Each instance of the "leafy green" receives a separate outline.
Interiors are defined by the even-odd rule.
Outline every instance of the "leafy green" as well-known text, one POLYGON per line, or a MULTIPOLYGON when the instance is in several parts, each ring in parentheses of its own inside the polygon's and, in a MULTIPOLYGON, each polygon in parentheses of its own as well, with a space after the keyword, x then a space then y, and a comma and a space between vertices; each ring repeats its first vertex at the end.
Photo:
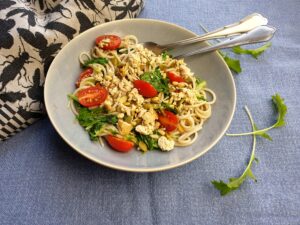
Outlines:
POLYGON ((253 58, 258 59, 258 55, 259 57, 264 51, 270 47, 271 47, 271 42, 269 42, 264 45, 258 48, 254 49, 246 49, 242 48, 239 46, 233 47, 232 50, 234 53, 239 54, 247 54, 252 56, 253 58))
POLYGON ((219 51, 220 54, 223 58, 226 63, 230 69, 237 73, 241 73, 242 71, 241 64, 240 66, 240 61, 236 59, 231 58, 226 54, 221 51, 219 51))
POLYGON ((131 134, 128 134, 124 136, 124 139, 130 141, 134 142, 135 144, 136 142, 136 137, 135 136, 131 134))
POLYGON ((238 134, 225 134, 228 136, 238 136, 251 135, 253 134, 261 136, 270 140, 272 140, 271 138, 266 132, 274 128, 276 128, 281 127, 285 125, 285 118, 287 111, 287 107, 284 102, 284 99, 280 97, 279 93, 272 96, 273 105, 274 104, 275 106, 277 111, 277 115, 278 114, 276 123, 269 127, 251 132, 242 133, 238 134))
MULTIPOLYGON (((259 136, 260 136, 271 141, 272 141, 272 139, 270 135, 269 136, 266 132, 263 132, 255 134, 259 136)), ((256 124, 254 124, 255 130, 259 130, 256 124)))
POLYGON ((145 135, 138 133, 136 133, 137 140, 140 141, 144 142, 149 150, 158 150, 160 149, 158 145, 158 140, 155 139, 150 137, 149 135, 145 135))
POLYGON ((196 93, 195 93, 198 100, 207 101, 207 100, 204 96, 199 93, 200 90, 206 87, 207 83, 205 80, 202 80, 198 78, 196 78, 196 93))
POLYGON ((161 55, 164 62, 167 58, 167 56, 172 57, 170 53, 167 51, 163 51, 161 55))
POLYGON ((202 80, 198 78, 196 78, 196 89, 198 90, 202 89, 206 87, 207 83, 205 80, 202 80))
POLYGON ((113 129, 107 129, 112 135, 116 135, 119 134, 118 131, 117 131, 113 129))
POLYGON ((89 66, 91 64, 100 64, 104 65, 108 63, 108 60, 105 58, 100 57, 100 58, 91 59, 84 62, 84 64, 82 66, 85 68, 89 66))
POLYGON ((174 106, 164 102, 162 102, 161 105, 162 108, 167 110, 175 114, 178 114, 178 111, 174 106))
POLYGON ((163 78, 159 68, 157 68, 152 72, 147 72, 142 75, 141 76, 141 80, 143 80, 149 82, 158 92, 162 92, 167 95, 169 95, 168 79, 167 78, 163 78))
POLYGON ((274 104, 275 105, 278 112, 277 122, 272 126, 275 127, 281 127, 285 125, 285 118, 287 111, 287 107, 284 102, 284 99, 280 97, 280 95, 278 94, 276 94, 272 96, 272 100, 274 104))
POLYGON ((67 96, 68 98, 77 102, 79 102, 78 97, 77 96, 72 94, 68 94, 67 96))
POLYGON ((273 140, 266 132, 272 128, 281 127, 285 125, 285 118, 287 111, 287 107, 284 102, 284 98, 281 98, 279 94, 272 95, 272 100, 277 110, 278 114, 276 123, 270 127, 263 129, 258 129, 256 125, 253 121, 251 114, 246 106, 245 109, 249 117, 252 127, 253 131, 251 132, 239 134, 226 134, 229 136, 253 135, 253 143, 251 156, 248 164, 246 168, 241 176, 237 178, 233 177, 234 178, 229 178, 228 184, 221 180, 219 181, 214 180, 212 183, 215 188, 219 190, 222 196, 227 194, 239 188, 246 178, 250 178, 256 181, 256 179, 251 169, 253 161, 259 162, 255 156, 256 140, 256 136, 260 136, 269 140, 273 140))
MULTIPOLYGON (((253 179, 255 182, 257 181, 251 169, 251 168, 253 161, 259 162, 255 156, 256 142, 256 136, 257 135, 253 134, 253 141, 252 152, 250 158, 250 159, 246 168, 240 177, 235 177, 229 178, 229 182, 227 183, 221 180, 218 181, 216 180, 211 181, 215 188, 219 190, 221 195, 223 196, 239 188, 247 178, 253 179)), ((247 113, 251 123, 253 131, 255 132, 256 130, 251 114, 247 107, 245 107, 245 109, 247 113)))
POLYGON ((203 96, 196 96, 198 100, 206 101, 207 103, 207 99, 203 96))
POLYGON ((118 120, 117 116, 116 115, 106 114, 106 112, 103 107, 99 107, 94 109, 90 109, 80 106, 78 106, 79 104, 77 105, 78 115, 77 117, 76 117, 79 122, 79 124, 85 128, 88 132, 92 140, 96 140, 98 135, 98 133, 105 124, 116 124, 118 120))

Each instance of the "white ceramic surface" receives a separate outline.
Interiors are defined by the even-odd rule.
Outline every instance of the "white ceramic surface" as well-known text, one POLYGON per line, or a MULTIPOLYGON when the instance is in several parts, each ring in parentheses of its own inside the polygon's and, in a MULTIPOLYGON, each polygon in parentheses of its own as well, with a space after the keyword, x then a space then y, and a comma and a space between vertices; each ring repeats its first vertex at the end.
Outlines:
MULTIPOLYGON (((132 34, 137 36, 140 42, 148 41, 152 41, 163 44, 195 36, 196 34, 182 27, 162 21, 146 19, 131 19, 111 22, 100 25, 89 30, 79 35, 71 41, 61 50, 52 63, 48 72, 45 83, 44 95, 46 108, 50 119, 53 125, 59 134, 71 147, 84 156, 98 163, 111 168, 128 171, 139 172, 150 172, 170 169, 188 163, 202 155, 214 146, 224 134, 228 127, 232 119, 234 112, 236 100, 236 93, 234 81, 231 73, 224 61, 216 52, 212 53, 190 57, 185 60, 194 73, 207 81, 208 85, 217 95, 217 100, 212 109, 212 115, 210 119, 206 121, 203 129, 199 134, 197 141, 192 146, 184 147, 179 147, 170 152, 152 151, 144 154, 139 151, 135 150, 125 154, 114 151, 107 146, 102 147, 97 143, 90 140, 88 135, 82 127, 77 123, 73 114, 67 106, 68 104, 67 94, 74 92, 74 84, 81 70, 78 59, 80 52, 91 49, 97 36, 104 34, 115 34, 121 36, 132 34)), ((199 43, 191 48, 206 46, 208 43, 199 43)))

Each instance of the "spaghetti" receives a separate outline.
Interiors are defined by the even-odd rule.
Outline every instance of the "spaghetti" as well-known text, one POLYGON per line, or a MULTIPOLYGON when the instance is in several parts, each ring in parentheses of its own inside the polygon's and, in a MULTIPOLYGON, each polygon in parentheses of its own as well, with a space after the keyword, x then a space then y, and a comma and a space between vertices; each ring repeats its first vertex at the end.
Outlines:
POLYGON ((212 105, 216 100, 216 95, 212 90, 206 87, 206 82, 195 77, 193 72, 189 69, 183 59, 179 60, 173 58, 164 52, 162 55, 156 55, 151 51, 143 47, 134 35, 128 35, 123 37, 117 49, 112 50, 108 50, 103 47, 110 43, 109 39, 102 38, 101 43, 97 43, 90 52, 82 52, 79 57, 80 63, 92 69, 90 75, 82 79, 72 96, 71 107, 76 116, 79 115, 78 109, 74 104, 74 99, 80 102, 79 93, 88 88, 93 87, 99 84, 107 90, 107 96, 104 102, 99 106, 106 110, 106 114, 115 115, 118 121, 114 124, 103 124, 97 132, 97 137, 101 137, 111 135, 123 140, 132 142, 137 145, 140 150, 145 151, 152 149, 160 149, 164 151, 172 150, 176 146, 187 146, 193 144, 196 140, 199 132, 203 127, 204 122, 211 116, 212 110, 212 105), (105 59, 105 62, 100 61, 100 63, 95 59, 105 59), (149 83, 152 88, 147 88, 149 83), (143 81, 139 83, 136 81, 143 81))

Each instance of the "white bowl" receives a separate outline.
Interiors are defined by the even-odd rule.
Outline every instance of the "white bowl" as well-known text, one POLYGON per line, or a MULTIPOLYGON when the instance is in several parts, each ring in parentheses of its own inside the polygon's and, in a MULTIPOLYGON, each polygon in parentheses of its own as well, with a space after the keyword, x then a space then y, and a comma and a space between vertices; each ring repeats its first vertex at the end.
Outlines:
MULTIPOLYGON (((195 36, 196 34, 188 30, 177 25, 161 21, 148 19, 131 19, 115 21, 103 24, 90 29, 79 35, 71 41, 61 50, 52 63, 50 67, 46 78, 44 92, 45 103, 48 115, 53 125, 59 134, 71 147, 84 156, 95 162, 108 167, 120 170, 136 172, 149 172, 166 170, 183 165, 201 156, 215 145, 220 139, 228 128, 233 116, 236 102, 236 91, 234 81, 231 72, 220 55, 216 52, 203 55, 199 55, 190 57, 184 60, 195 74, 207 81, 208 87, 216 93, 217 99, 216 103, 212 107, 212 116, 205 122, 204 127, 200 132, 197 140, 193 145, 186 147, 176 147, 172 152, 150 151, 145 154, 137 150, 133 150, 128 153, 121 153, 114 151, 106 145, 102 147, 96 142, 91 141, 86 131, 78 124, 72 111, 67 107, 68 103, 67 95, 75 90, 74 84, 81 70, 78 58, 80 52, 87 51, 92 48, 96 37, 103 34, 116 34, 120 36, 131 34, 136 35, 140 42, 151 41, 163 44, 195 36)), ((206 42, 187 47, 190 49, 200 47, 207 46, 206 42)))

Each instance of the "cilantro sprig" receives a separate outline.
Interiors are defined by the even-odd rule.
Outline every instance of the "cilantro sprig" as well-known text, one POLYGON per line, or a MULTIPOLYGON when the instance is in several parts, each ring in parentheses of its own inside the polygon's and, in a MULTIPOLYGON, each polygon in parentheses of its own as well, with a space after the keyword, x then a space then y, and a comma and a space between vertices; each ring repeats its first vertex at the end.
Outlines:
POLYGON ((252 56, 253 58, 258 59, 258 55, 259 56, 267 49, 272 46, 271 42, 269 42, 260 47, 255 49, 245 49, 239 46, 233 47, 232 50, 234 53, 239 54, 247 54, 252 56))
POLYGON ((108 63, 108 60, 105 58, 100 57, 98 58, 92 59, 85 61, 83 65, 81 66, 84 68, 88 67, 90 64, 95 64, 95 63, 99 64, 104 65, 108 63))
MULTIPOLYGON (((244 54, 251 55, 253 58, 258 59, 258 55, 259 56, 267 49, 271 46, 271 43, 269 42, 264 45, 258 48, 254 49, 246 49, 239 46, 233 47, 231 50, 236 54, 240 54, 238 55, 244 54)), ((242 68, 240 62, 240 60, 229 57, 228 55, 221 51, 219 51, 219 52, 223 58, 230 69, 237 73, 241 73, 242 72, 242 68)))
POLYGON ((287 107, 284 102, 284 100, 285 99, 281 98, 279 94, 276 94, 272 96, 273 105, 274 104, 278 113, 277 120, 272 126, 262 129, 256 129, 255 131, 243 133, 235 134, 228 133, 227 136, 242 136, 255 134, 267 139, 272 140, 271 138, 266 132, 274 128, 276 128, 281 127, 285 125, 285 118, 287 111, 287 107))
POLYGON ((165 109, 175 114, 178 114, 178 111, 174 106, 164 102, 162 102, 161 105, 160 110, 164 110, 165 109))
POLYGON ((234 59, 228 56, 228 54, 223 53, 225 52, 219 51, 220 55, 221 55, 228 66, 231 70, 237 73, 241 73, 242 71, 241 64, 240 66, 240 61, 236 59, 234 59))
POLYGON ((144 135, 139 133, 136 133, 136 137, 138 141, 140 141, 144 142, 149 150, 158 150, 160 149, 158 145, 158 141, 156 139, 152 138, 148 135, 144 135))
POLYGON ((78 103, 79 103, 79 101, 77 96, 73 94, 68 94, 67 96, 69 100, 73 100, 78 103))
POLYGON ((118 120, 117 115, 107 114, 103 107, 99 107, 94 109, 90 109, 80 106, 80 104, 75 102, 78 113, 77 117, 76 117, 79 122, 79 124, 85 128, 88 132, 91 139, 92 140, 96 140, 101 129, 105 124, 116 124, 118 120))
POLYGON ((168 58, 166 57, 172 57, 172 55, 167 51, 163 51, 161 55, 162 56, 162 60, 164 61, 168 58))
POLYGON ((253 139, 252 152, 248 164, 246 168, 240 177, 235 177, 229 178, 229 182, 225 183, 225 182, 221 180, 217 181, 215 180, 211 181, 215 188, 219 190, 222 196, 227 194, 239 188, 246 179, 248 178, 252 179, 256 182, 256 178, 253 173, 251 169, 253 161, 259 162, 255 156, 256 142, 256 136, 260 136, 267 139, 272 140, 270 136, 266 132, 271 129, 284 126, 285 124, 285 118, 287 111, 287 107, 284 102, 283 97, 282 99, 278 93, 272 96, 273 103, 276 107, 278 114, 276 123, 269 127, 264 129, 258 129, 256 124, 254 123, 250 112, 246 105, 245 110, 248 116, 252 126, 252 132, 245 133, 239 134, 226 134, 229 136, 234 136, 253 135, 253 139))
MULTIPOLYGON (((215 188, 219 190, 221 195, 223 196, 239 188, 247 178, 253 179, 256 183, 257 180, 253 173, 251 169, 253 162, 257 160, 255 156, 256 144, 256 136, 257 135, 253 134, 253 142, 251 155, 247 166, 244 171, 240 177, 235 177, 229 178, 229 182, 225 183, 224 181, 220 180, 219 181, 215 180, 211 181, 215 188)), ((245 107, 245 111, 246 111, 252 126, 254 133, 256 129, 250 112, 246 105, 245 107)))
POLYGON ((163 78, 162 74, 161 73, 159 68, 157 68, 152 72, 146 72, 140 77, 142 81, 143 80, 149 82, 158 92, 162 92, 167 95, 169 95, 169 91, 168 80, 167 78, 163 78))

